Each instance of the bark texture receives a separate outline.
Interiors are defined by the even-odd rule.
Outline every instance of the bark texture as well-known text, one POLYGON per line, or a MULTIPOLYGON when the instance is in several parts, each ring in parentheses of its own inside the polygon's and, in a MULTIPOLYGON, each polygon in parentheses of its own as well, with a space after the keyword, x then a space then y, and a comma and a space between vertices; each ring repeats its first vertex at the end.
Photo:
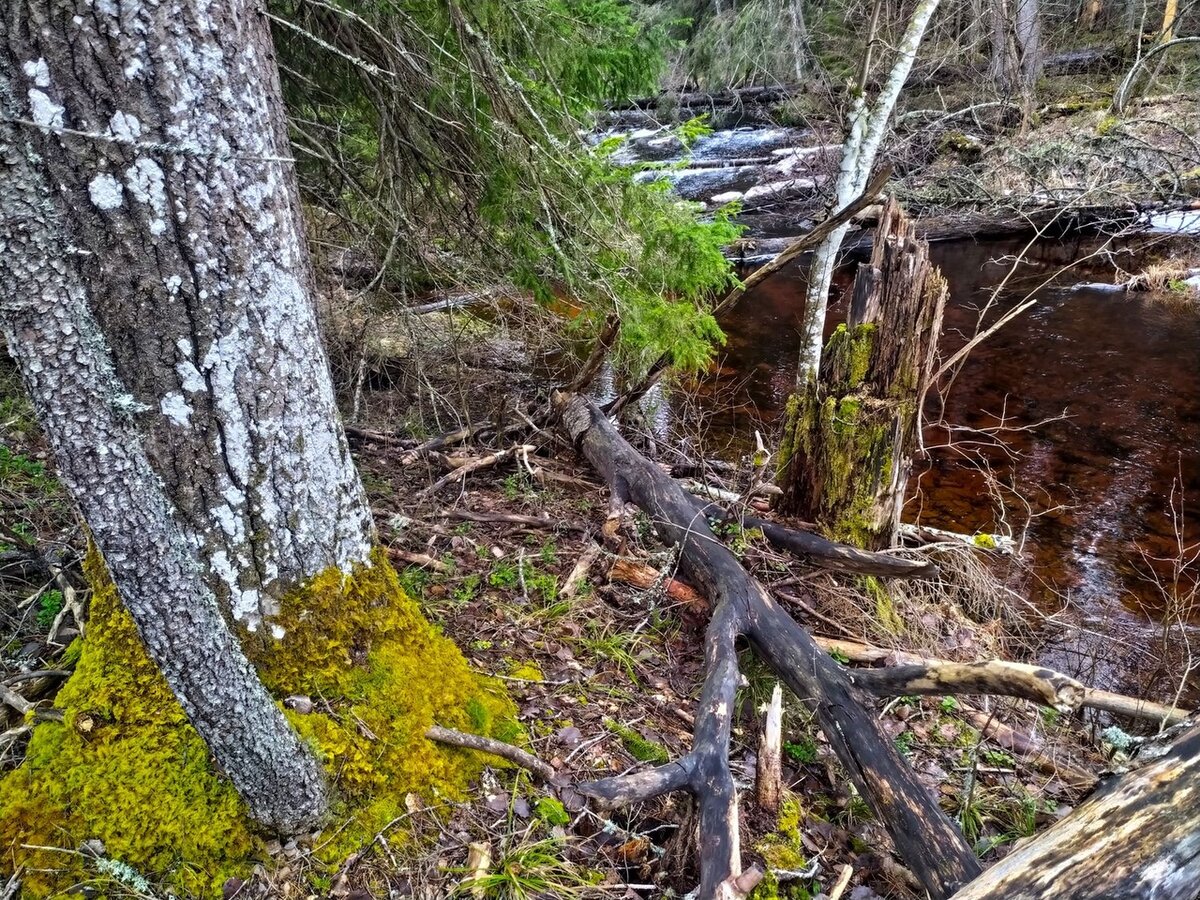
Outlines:
POLYGON ((254 674, 228 621, 271 640, 274 600, 311 574, 368 560, 371 518, 338 421, 313 303, 312 284, 267 24, 259 9, 242 0, 120 3, 110 0, 18 0, 6 6, 0 31, 0 315, 6 336, 59 460, 62 478, 76 499, 151 656, 216 759, 261 822, 290 832, 313 825, 327 807, 324 778, 254 674))
POLYGON ((1087 802, 1042 834, 1021 845, 956 895, 954 900, 1104 900, 1121 897, 1149 900, 1195 900, 1200 882, 1200 730, 1193 724, 1165 753, 1100 788, 1087 802))
POLYGON ((918 426, 919 400, 924 394, 932 369, 947 291, 945 282, 928 261, 928 244, 917 238, 914 227, 894 200, 890 200, 880 219, 869 265, 861 267, 855 281, 847 323, 836 330, 825 351, 819 379, 808 380, 790 400, 780 456, 780 510, 820 524, 832 535, 871 550, 894 544, 911 463, 908 455, 918 426))

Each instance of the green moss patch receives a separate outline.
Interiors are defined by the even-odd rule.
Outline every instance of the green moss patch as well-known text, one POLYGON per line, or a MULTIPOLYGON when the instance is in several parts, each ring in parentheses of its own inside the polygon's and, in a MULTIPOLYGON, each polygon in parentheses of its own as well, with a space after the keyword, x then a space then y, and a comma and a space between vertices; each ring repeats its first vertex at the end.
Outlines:
MULTIPOLYGON (((56 699, 65 719, 36 726, 25 763, 0 782, 0 844, 5 866, 21 865, 27 896, 51 896, 96 875, 82 855, 21 848, 27 844, 76 850, 86 840, 100 839, 108 856, 189 896, 218 896, 227 877, 243 875, 266 855, 235 790, 214 768, 204 745, 147 655, 97 552, 91 552, 84 568, 94 588, 89 626, 75 672, 56 699)), ((299 693, 323 700, 311 714, 285 713, 324 765, 336 792, 333 821, 315 854, 333 865, 371 840, 381 827, 404 811, 406 794, 460 798, 486 760, 478 754, 432 743, 423 736, 432 723, 511 740, 521 737, 512 704, 501 686, 472 674, 458 649, 425 620, 415 602, 405 594, 383 551, 376 551, 371 562, 346 575, 337 569, 320 574, 283 599, 276 623, 286 631, 282 641, 246 634, 244 643, 266 686, 278 697, 299 693)))

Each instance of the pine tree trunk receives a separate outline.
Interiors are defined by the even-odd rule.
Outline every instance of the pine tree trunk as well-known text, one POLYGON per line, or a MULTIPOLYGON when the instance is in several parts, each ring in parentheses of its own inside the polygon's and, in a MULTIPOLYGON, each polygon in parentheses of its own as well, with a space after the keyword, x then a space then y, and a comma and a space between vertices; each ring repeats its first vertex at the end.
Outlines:
POLYGON ((946 294, 945 282, 928 261, 928 244, 916 238, 914 227, 895 200, 889 200, 881 217, 870 263, 861 267, 855 281, 848 321, 837 329, 824 350, 820 377, 799 388, 789 403, 780 460, 781 511, 819 523, 830 535, 868 549, 882 549, 894 544, 911 464, 909 458, 918 423, 918 404, 930 376, 946 294))
POLYGON ((341 430, 315 312, 312 281, 268 25, 259 7, 240 0, 170 4, 67 0, 18 0, 5 8, 0 48, 0 319, 68 484, 152 657, 216 759, 261 822, 287 831, 307 827, 323 817, 327 806, 324 778, 256 677, 238 637, 269 641, 282 635, 272 619, 278 598, 318 571, 367 561, 372 537, 370 514, 341 430))

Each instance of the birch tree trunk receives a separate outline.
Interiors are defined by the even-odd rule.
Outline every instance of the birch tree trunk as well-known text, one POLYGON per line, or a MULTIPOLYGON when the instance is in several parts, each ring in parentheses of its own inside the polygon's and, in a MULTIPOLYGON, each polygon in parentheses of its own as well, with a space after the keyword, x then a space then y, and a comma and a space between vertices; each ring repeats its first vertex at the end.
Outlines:
MULTIPOLYGON (((834 208, 843 208, 856 199, 866 187, 893 110, 910 72, 925 31, 939 4, 939 0, 920 0, 896 51, 896 59, 886 82, 873 103, 868 104, 865 92, 865 78, 861 79, 848 116, 848 125, 834 198, 834 208)), ((796 385, 802 385, 819 374, 828 297, 838 253, 849 227, 848 222, 834 231, 816 250, 809 277, 801 328, 801 345, 796 385)))
POLYGON ((311 826, 327 812, 323 776, 261 684, 239 643, 239 634, 269 641, 283 636, 273 619, 279 597, 319 571, 366 562, 372 541, 371 517, 339 423, 314 307, 312 282, 268 25, 260 9, 244 0, 118 3, 113 0, 13 0, 0 16, 0 320, 58 458, 61 473, 153 658, 192 722, 259 822, 288 832, 311 826))

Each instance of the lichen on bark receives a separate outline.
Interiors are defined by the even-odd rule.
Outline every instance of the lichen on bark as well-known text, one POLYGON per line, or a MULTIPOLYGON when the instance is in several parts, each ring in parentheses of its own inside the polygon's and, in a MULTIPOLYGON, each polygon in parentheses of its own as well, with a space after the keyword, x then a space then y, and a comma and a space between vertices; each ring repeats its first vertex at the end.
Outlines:
MULTIPOLYGON (((88 635, 79 650, 78 666, 57 699, 65 720, 36 725, 24 764, 0 781, 0 867, 21 866, 27 896, 51 896, 78 882, 102 880, 86 856, 21 847, 26 844, 75 851, 87 840, 102 840, 106 855, 186 896, 218 896, 227 877, 247 874, 256 862, 267 861, 263 835, 254 830, 236 790, 213 766, 209 752, 143 648, 131 617, 121 604, 98 551, 90 551, 85 569, 94 589, 88 635)), ((520 738, 513 705, 499 685, 474 675, 455 646, 424 619, 416 602, 404 593, 385 555, 377 549, 369 562, 347 573, 329 568, 283 597, 280 616, 288 631, 280 642, 247 634, 246 647, 274 696, 311 694, 316 706, 308 715, 288 710, 288 719, 321 761, 335 792, 334 814, 313 853, 334 866, 404 811, 406 796, 412 792, 428 799, 461 797, 486 760, 480 754, 430 743, 423 734, 434 723, 510 740, 520 738)))

